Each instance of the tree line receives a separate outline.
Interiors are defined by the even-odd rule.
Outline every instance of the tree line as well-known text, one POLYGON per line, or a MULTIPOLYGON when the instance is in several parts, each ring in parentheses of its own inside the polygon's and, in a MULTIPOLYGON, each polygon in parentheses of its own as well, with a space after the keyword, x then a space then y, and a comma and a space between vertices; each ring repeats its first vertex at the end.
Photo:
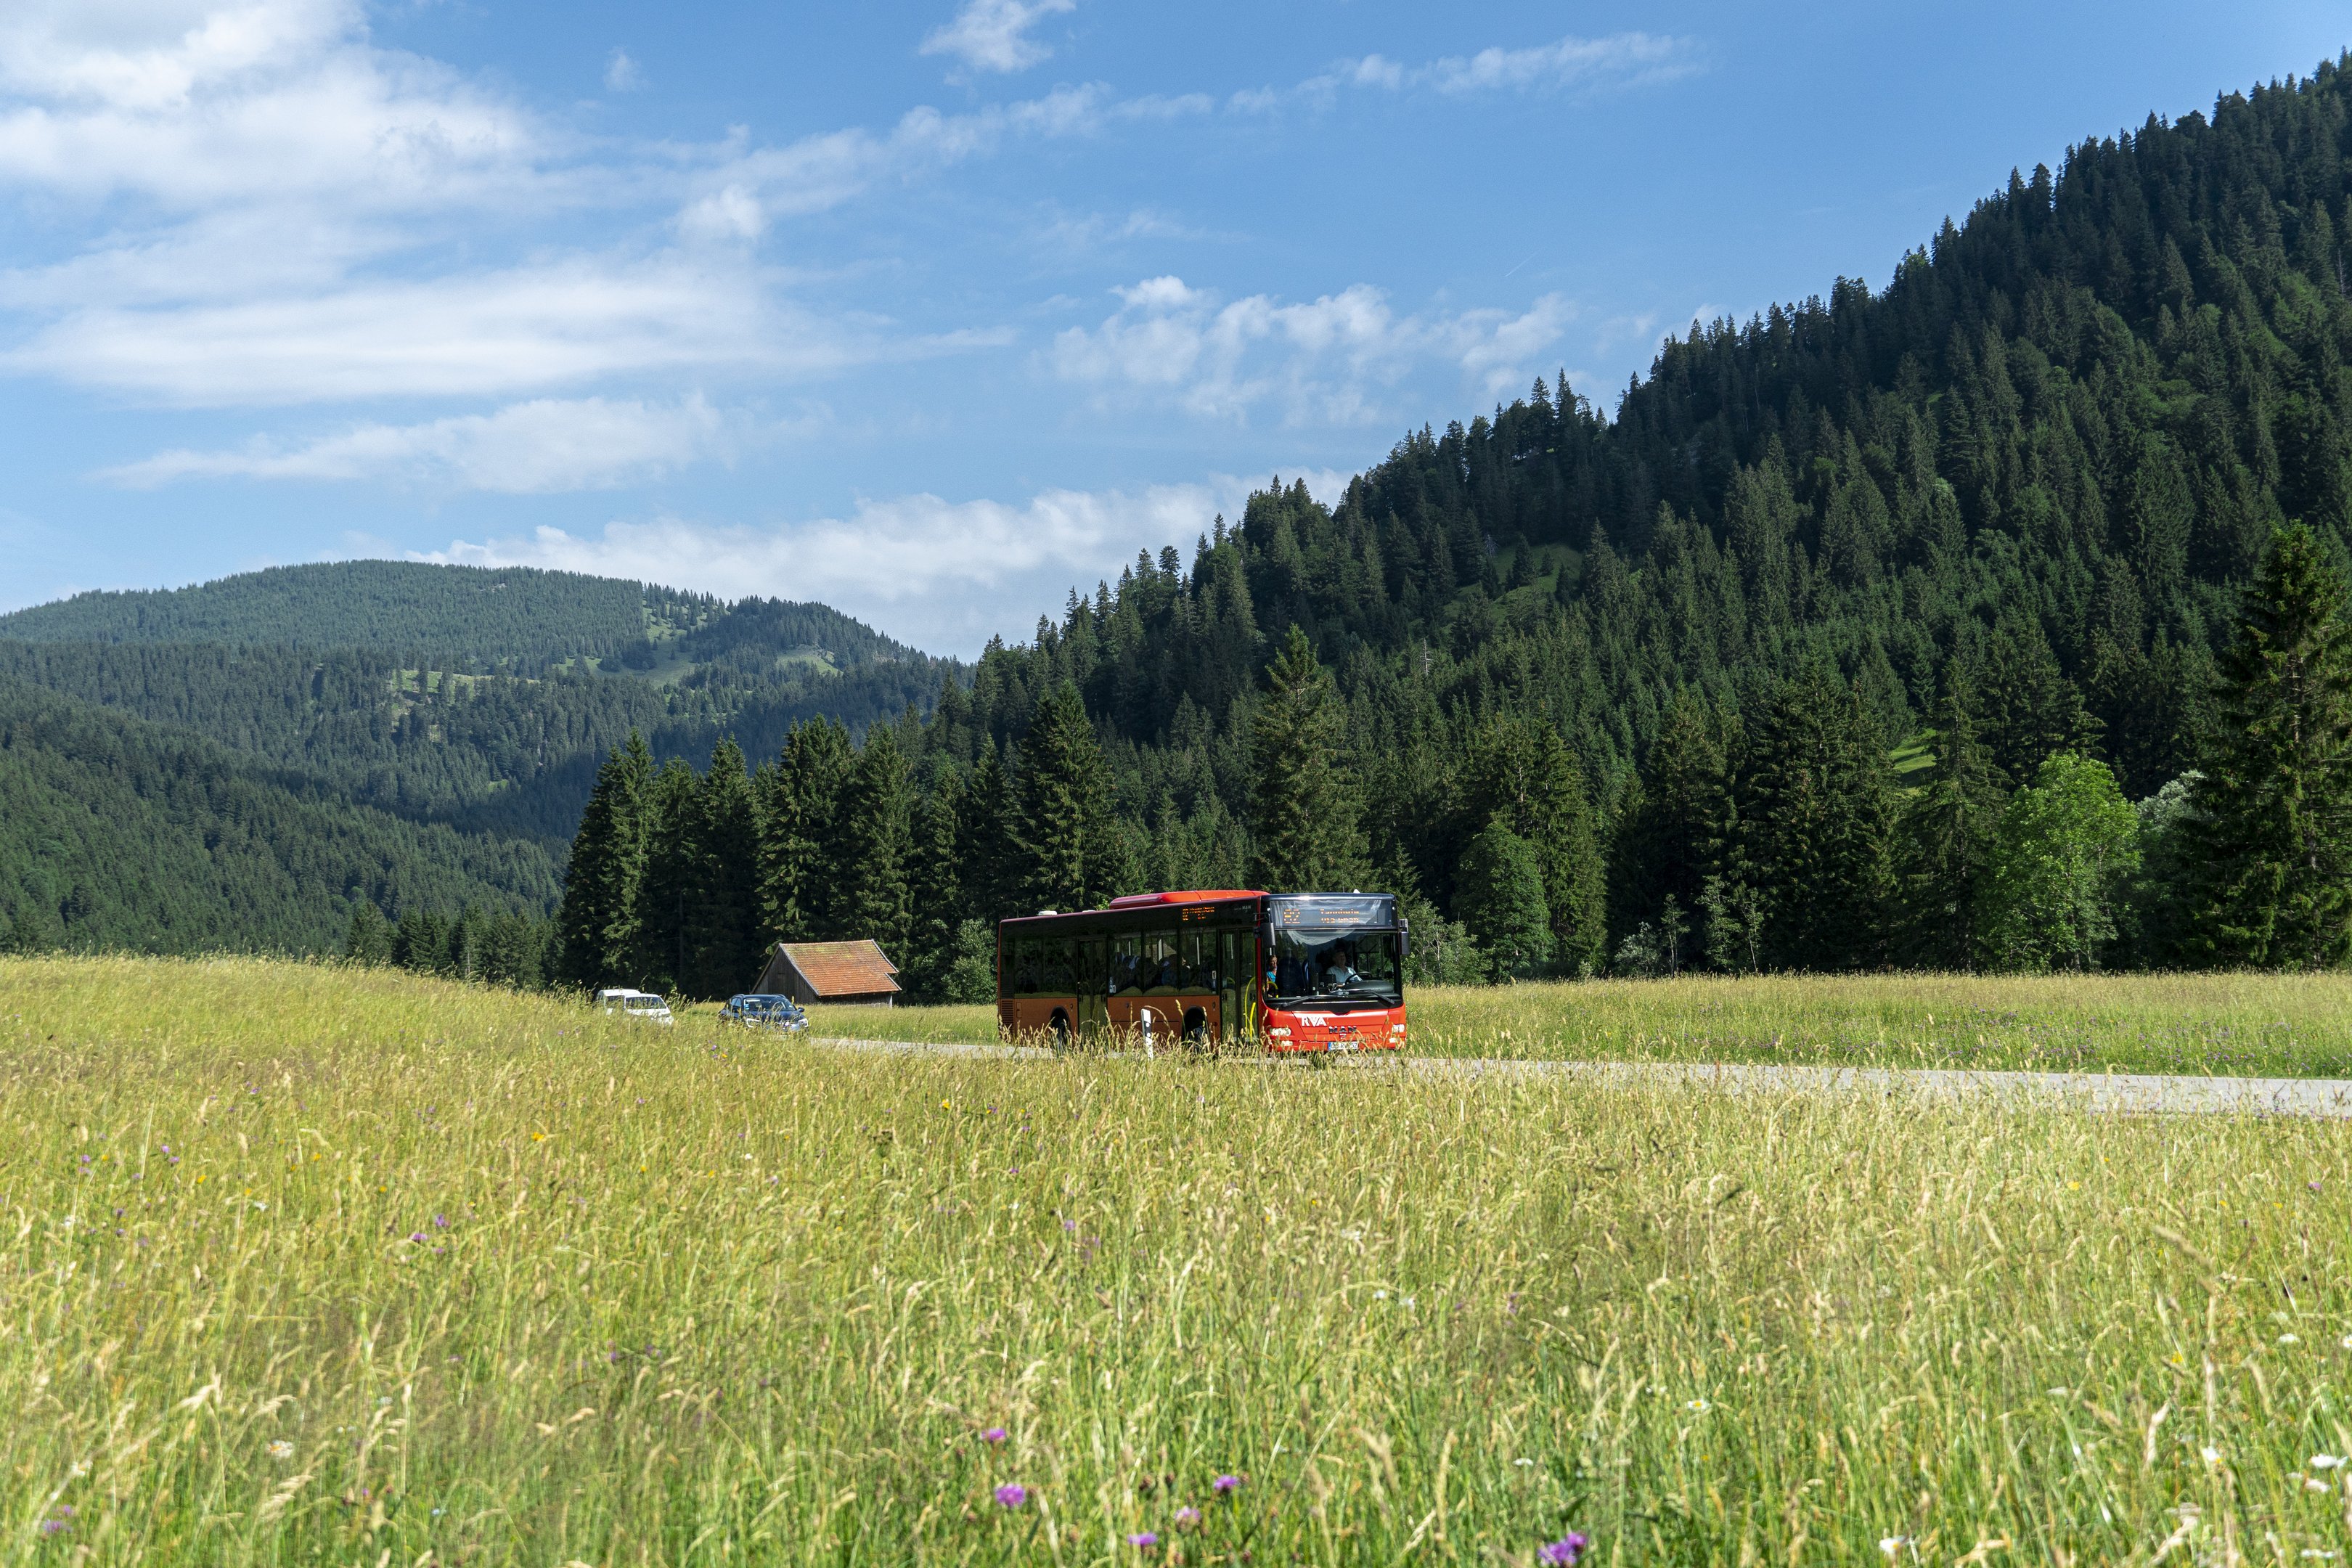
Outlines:
POLYGON ((1224 846, 1178 845, 1120 815, 1104 744, 1072 681, 1048 691, 1023 741, 1002 753, 989 738, 968 768, 938 750, 940 722, 875 728, 860 748, 826 720, 796 728, 775 760, 751 771, 730 741, 700 776, 677 761, 658 769, 635 737, 604 766, 577 837, 553 938, 552 973, 582 987, 624 981, 713 996, 749 985, 772 942, 872 937, 900 963, 916 994, 979 1001, 992 994, 993 921, 1040 908, 1087 908, 1123 892, 1186 885, 1399 889, 1417 931, 1421 979, 1916 967, 2011 970, 2213 964, 2325 968, 2352 958, 2352 636, 2343 566, 2312 529, 2278 530, 2219 665, 2195 767, 2134 805, 2107 763, 2062 735, 2021 778, 2008 773, 1980 738, 1969 692, 1955 689, 1927 730, 1890 749, 1856 682, 1807 662, 1743 712, 1685 688, 1610 814, 1596 811, 1582 768, 1560 734, 1521 714, 1495 714, 1474 730, 1452 793, 1463 852, 1448 909, 1434 905, 1407 857, 1378 858, 1335 684, 1295 625, 1248 706, 1246 815, 1224 846))

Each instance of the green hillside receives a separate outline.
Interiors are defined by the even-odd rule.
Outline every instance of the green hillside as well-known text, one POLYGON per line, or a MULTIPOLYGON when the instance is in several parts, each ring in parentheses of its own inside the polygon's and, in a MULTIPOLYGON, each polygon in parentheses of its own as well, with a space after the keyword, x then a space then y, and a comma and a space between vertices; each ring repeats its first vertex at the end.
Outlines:
POLYGON ((707 595, 572 574, 376 562, 279 568, 169 592, 89 594, 0 617, 0 676, 195 732, 261 761, 299 770, 358 803, 404 817, 560 842, 571 834, 597 763, 635 729, 663 756, 705 757, 722 733, 759 754, 773 754, 790 724, 822 714, 861 732, 873 721, 927 708, 959 667, 924 655, 824 605, 751 598, 729 604, 707 595))
POLYGON ((644 592, 638 584, 524 568, 483 569, 383 561, 353 561, 272 568, 178 589, 89 593, 0 616, 0 637, 38 642, 269 644, 318 648, 360 647, 401 650, 420 649, 488 665, 518 661, 533 668, 565 658, 616 656, 645 638, 644 592))
MULTIPOLYGON (((552 669, 540 677, 471 674, 408 662, 421 656, 375 649, 160 643, 0 643, 0 676, 199 734, 260 761, 300 771, 354 801, 397 816, 560 841, 569 837, 598 761, 635 729, 664 756, 706 757, 719 733, 732 733, 758 754, 772 754, 793 721, 824 713, 856 729, 930 702, 945 672, 935 660, 787 660, 771 672, 720 667, 667 682, 552 669)), ((747 640, 714 650, 714 660, 745 659, 747 640)))
POLYGON ((713 597, 574 573, 364 560, 272 568, 173 590, 100 591, 0 615, 0 638, 43 643, 261 645, 320 649, 360 647, 409 655, 436 668, 535 673, 563 664, 641 673, 680 664, 722 665, 740 675, 769 674, 813 661, 843 669, 879 661, 919 661, 923 656, 822 605, 750 599, 731 606, 713 597))
POLYGON ((271 768, 198 737, 58 697, 0 676, 0 934, 11 946, 188 952, 222 949, 301 953, 339 950, 355 899, 386 906, 538 912, 551 904, 559 886, 559 860, 536 843, 461 834, 446 826, 415 824, 348 801, 340 792, 299 773, 271 768))

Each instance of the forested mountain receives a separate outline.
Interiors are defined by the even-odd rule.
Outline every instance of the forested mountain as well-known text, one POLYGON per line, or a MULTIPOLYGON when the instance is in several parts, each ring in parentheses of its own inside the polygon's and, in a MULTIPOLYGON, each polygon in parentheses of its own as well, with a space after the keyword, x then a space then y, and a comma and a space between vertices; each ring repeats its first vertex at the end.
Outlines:
POLYGON ((953 669, 823 605, 750 598, 738 602, 572 574, 353 562, 266 571, 168 593, 91 594, 0 617, 0 675, 177 727, 334 784, 355 800, 404 816, 561 841, 571 833, 597 762, 634 729, 647 734, 658 754, 704 756, 722 732, 771 755, 792 723, 822 713, 861 731, 874 721, 928 705, 953 669))
MULTIPOLYGON (((184 951, 218 944, 307 951, 341 944, 353 900, 395 914, 542 916, 553 904, 562 854, 602 757, 635 731, 662 756, 705 756, 722 734, 772 755, 793 724, 823 714, 856 730, 926 707, 956 670, 821 605, 714 597, 574 574, 358 562, 268 571, 173 592, 89 595, 0 617, 0 680, 16 742, 0 748, 0 785, 14 793, 0 838, 0 928, 18 940, 184 951), (124 849, 152 832, 164 847, 146 864, 124 849)), ((475 927, 460 922, 447 965, 467 973, 475 927)))
POLYGON ((195 732, 252 755, 331 782, 352 799, 404 816, 562 841, 572 829, 598 761, 634 729, 647 734, 661 754, 704 756, 722 731, 772 753, 792 723, 822 713, 859 728, 931 700, 944 674, 935 661, 920 658, 830 665, 804 657, 753 679, 724 667, 754 643, 714 649, 714 679, 698 670, 669 682, 556 670, 536 678, 466 674, 421 655, 367 649, 194 644, 0 643, 0 675, 195 732))
POLYGON ((640 585, 617 580, 522 568, 479 569, 376 560, 269 568, 174 590, 91 592, 0 616, 0 637, 44 642, 267 644, 313 647, 423 648, 477 666, 519 665, 530 671, 564 659, 615 657, 646 638, 646 595, 640 585))
POLYGON ((353 902, 534 914, 547 906, 558 888, 560 863, 536 842, 461 835, 446 826, 416 825, 347 801, 336 788, 296 773, 268 767, 217 745, 0 678, 0 943, 17 949, 56 945, 183 952, 225 949, 294 952, 332 951, 343 942, 353 902))
MULTIPOLYGON (((2330 659, 2352 504, 2351 85, 2338 61, 2171 121, 2081 144, 1948 222, 1875 292, 1856 279, 1739 322, 1693 323, 1605 413, 1561 380, 1465 425, 1413 432, 1327 507, 1297 483, 1252 497, 1239 523, 1138 563, 1018 647, 994 645, 928 722, 891 731, 892 761, 858 784, 827 745, 793 747, 751 794, 790 819, 761 872, 783 889, 804 846, 839 838, 833 910, 814 916, 772 890, 759 915, 770 935, 845 929, 844 908, 937 961, 958 919, 1146 885, 1234 885, 1267 868, 1381 876, 1495 942, 1533 928, 1496 890, 1541 887, 1546 942, 1515 945, 1517 967, 2280 961, 2245 931, 2218 904, 2202 919, 2168 826, 2221 808, 2186 774, 2241 763, 2210 719, 2221 654, 2273 621, 2304 626, 2292 658, 2330 659), (1037 729, 1061 689, 1084 704, 1100 761, 1047 763, 1037 729), (1269 768, 1323 774, 1313 818, 1270 810, 1269 768), (2303 594, 2240 623, 2248 582, 2281 549, 2276 592, 2303 594), (2021 892, 2029 861, 2060 880, 2021 892), (1297 710, 1267 738, 1268 704, 1297 710), (1268 668, 1296 629, 1287 675, 1268 668)), ((2344 800, 2337 711, 2312 709, 2305 787, 2344 800)), ((2302 864, 2336 866, 2352 809, 2315 812, 2302 864)), ((690 836, 689 795, 674 780, 643 831, 690 836)), ((2273 654, 2241 649, 2232 703, 2248 704, 2273 654)), ((2297 702, 2338 702, 2329 678, 2291 684, 2297 702)), ((2341 930, 2298 962, 2341 961, 2341 930)))

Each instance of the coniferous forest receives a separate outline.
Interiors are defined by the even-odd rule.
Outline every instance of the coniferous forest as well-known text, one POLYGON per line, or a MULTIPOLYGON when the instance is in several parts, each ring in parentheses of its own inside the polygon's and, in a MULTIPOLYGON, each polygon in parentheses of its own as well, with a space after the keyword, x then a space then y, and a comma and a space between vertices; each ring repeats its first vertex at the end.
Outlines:
POLYGON ((1192 545, 1144 557, 1018 647, 996 645, 923 716, 870 729, 861 748, 828 723, 804 725, 756 770, 724 747, 703 776, 624 749, 606 766, 573 849, 560 962, 577 982, 620 973, 715 991, 771 936, 878 935, 929 990, 953 992, 993 916, 1167 886, 1396 886, 1409 897, 1424 973, 1487 975, 1722 970, 2341 963, 2352 947, 2352 668, 2343 630, 2352 510, 2352 85, 2341 63, 2081 146, 2009 184, 1902 260, 1884 290, 1840 279, 1826 295, 1673 337, 1609 415, 1559 379, 1467 424, 1411 433, 1330 507, 1279 481, 1192 545), (678 889, 726 886, 699 906, 678 889))
MULTIPOLYGON (((90 595, 1 619, 0 671, 26 689, 205 740, 318 797, 481 847, 530 845, 569 868, 539 972, 571 984, 637 983, 718 995, 747 984, 770 940, 875 935, 927 994, 983 991, 995 917, 1166 886, 1393 887, 1405 894, 1423 978, 1798 969, 2340 965, 2352 946, 2352 648, 2344 627, 2352 530, 2352 83, 2342 63, 2082 145, 1949 221, 1874 290, 1857 279, 1741 321, 1694 322, 1619 395, 1543 377, 1508 407, 1408 435, 1329 505, 1278 480, 1181 551, 1165 547, 968 668, 922 658, 817 606, 715 600, 593 579, 373 563, 161 595, 90 595)), ((412 963, 446 968, 462 908, 528 913, 537 882, 509 874, 497 887, 336 893, 355 952, 410 920, 412 963)), ((61 899, 36 848, 8 867, 28 921, 61 899)))

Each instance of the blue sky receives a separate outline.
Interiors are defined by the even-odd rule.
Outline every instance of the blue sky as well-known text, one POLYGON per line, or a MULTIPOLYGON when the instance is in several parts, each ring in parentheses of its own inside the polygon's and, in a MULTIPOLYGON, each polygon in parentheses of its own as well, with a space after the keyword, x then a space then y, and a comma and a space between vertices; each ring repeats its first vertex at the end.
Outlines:
POLYGON ((0 608, 90 588, 179 584, 265 564, 356 555, 541 564, 832 603, 935 652, 971 654, 993 632, 1014 637, 1142 547, 1183 544, 1275 472, 1328 491, 1418 425, 1467 417, 1558 372, 1607 409, 1667 331, 1862 277, 1879 286, 1901 254, 2006 178, 2084 137, 2209 106, 2216 92, 2306 69, 2352 41, 2341 7, 2313 4, 1484 5, 965 0, 860 5, 574 0, 8 0, 0 34, 0 608))

